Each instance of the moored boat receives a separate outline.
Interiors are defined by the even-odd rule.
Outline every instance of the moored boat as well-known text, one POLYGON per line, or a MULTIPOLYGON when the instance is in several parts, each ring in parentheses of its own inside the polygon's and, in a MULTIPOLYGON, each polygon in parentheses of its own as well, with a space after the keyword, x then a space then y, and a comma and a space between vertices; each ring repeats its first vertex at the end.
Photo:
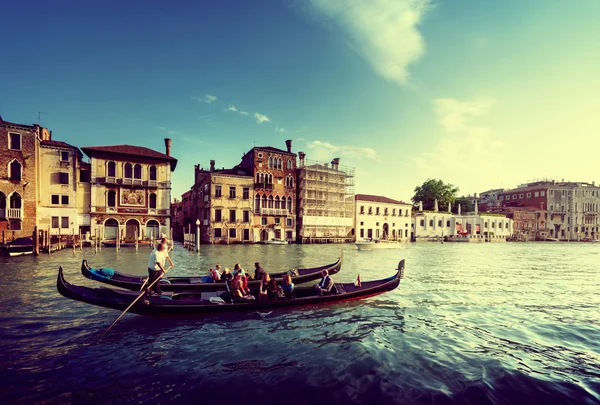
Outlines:
MULTIPOLYGON (((136 243, 134 240, 133 242, 129 241, 127 242, 121 242, 118 246, 122 248, 131 247, 136 247, 136 243)), ((117 246, 117 242, 115 241, 105 241, 101 243, 106 247, 115 247, 117 246)), ((150 247, 151 243, 152 242, 148 241, 144 240, 145 241, 138 241, 137 246, 140 247, 150 247)))
MULTIPOLYGON (((335 287, 330 294, 318 295, 313 287, 295 287, 295 297, 271 301, 261 300, 231 302, 228 292, 218 295, 195 291, 186 291, 167 293, 160 296, 151 296, 136 302, 129 311, 138 314, 153 315, 232 312, 237 311, 256 311, 299 306, 321 304, 362 299, 378 295, 395 289, 399 284, 404 272, 404 260, 399 262, 396 274, 385 279, 363 282, 358 285, 354 283, 335 283, 335 287)), ((105 287, 93 288, 73 285, 67 282, 64 278, 62 267, 60 266, 57 279, 57 288, 60 294, 68 298, 90 304, 123 311, 139 296, 140 292, 117 290, 105 287)))
MULTIPOLYGON (((82 263, 81 271, 84 276, 90 279, 123 288, 139 291, 148 276, 137 276, 118 272, 111 269, 94 269, 89 266, 87 260, 83 260, 82 263)), ((185 277, 177 276, 172 277, 168 276, 160 281, 161 290, 166 291, 199 291, 208 292, 225 290, 225 281, 214 282, 210 276, 183 276, 185 277)), ((292 277, 292 282, 299 284, 320 278, 322 270, 327 270, 330 275, 337 273, 341 267, 342 260, 339 257, 336 262, 327 265, 311 268, 302 268, 273 273, 269 273, 272 278, 280 279, 289 272, 292 277)), ((260 280, 249 280, 248 284, 249 288, 258 287, 260 280)))
POLYGON ((32 254, 33 252, 33 239, 30 237, 21 237, 23 238, 18 238, 1 246, 0 245, 0 250, 4 255, 9 256, 16 256, 32 254))
POLYGON ((289 243, 285 240, 281 240, 271 239, 272 240, 263 241, 263 244, 278 245, 286 245, 289 243))
POLYGON ((358 250, 386 249, 395 249, 403 247, 402 243, 398 241, 384 240, 365 240, 361 241, 354 242, 358 250))

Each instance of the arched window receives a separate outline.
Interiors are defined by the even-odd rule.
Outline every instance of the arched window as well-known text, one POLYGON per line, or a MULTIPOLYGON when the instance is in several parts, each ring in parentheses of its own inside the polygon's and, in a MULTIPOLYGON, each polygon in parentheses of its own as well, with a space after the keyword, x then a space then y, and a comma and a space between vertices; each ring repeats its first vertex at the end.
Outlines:
POLYGON ((265 195, 263 195, 262 198, 262 208, 267 208, 267 199, 265 195))
POLYGON ((281 209, 286 209, 286 198, 284 197, 282 197, 281 202, 281 209))
POLYGON ((273 207, 274 203, 274 200, 272 196, 269 196, 268 201, 268 208, 275 208, 273 207))
POLYGON ((291 214, 292 212, 292 201, 291 197, 288 197, 288 209, 291 214))
POLYGON ((116 164, 114 161, 110 161, 107 165, 107 177, 116 177, 116 164))
POLYGON ((13 209, 18 209, 22 208, 22 200, 20 194, 16 192, 15 192, 10 195, 10 202, 9 200, 10 208, 13 209))
POLYGON ((292 164, 292 160, 290 158, 287 162, 287 167, 288 169, 292 169, 293 168, 292 164))
POLYGON ((107 194, 107 206, 111 207, 115 207, 116 205, 116 192, 112 190, 109 190, 107 194))
POLYGON ((273 168, 273 158, 271 157, 269 157, 268 162, 268 168, 271 169, 273 168))
POLYGON ((9 179, 13 181, 20 181, 22 177, 22 167, 20 162, 16 160, 14 160, 10 163, 9 168, 9 179))
POLYGON ((256 176, 256 183, 260 183, 260 173, 257 173, 256 176))
POLYGON ((140 164, 136 164, 134 167, 133 173, 133 177, 136 179, 141 179, 142 177, 142 169, 140 164))
POLYGON ((294 181, 293 177, 289 177, 289 187, 294 187, 294 181))
POLYGON ((158 180, 157 179, 157 171, 156 166, 150 166, 149 171, 149 180, 154 181, 158 180))
POLYGON ((157 196, 155 193, 151 193, 149 196, 149 208, 154 209, 158 208, 157 207, 157 196))
POLYGON ((256 193, 255 200, 255 211, 258 212, 260 211, 260 196, 257 194, 256 193))
POLYGON ((282 170, 283 169, 283 165, 282 160, 280 157, 278 160, 278 169, 282 170))
POLYGON ((273 184, 273 178, 272 174, 269 174, 268 177, 268 182, 269 184, 273 184))
POLYGON ((274 208, 276 209, 280 209, 280 199, 278 195, 275 199, 275 204, 274 208))
POLYGON ((130 163, 126 163, 124 166, 124 178, 126 178, 130 179, 133 177, 132 174, 132 166, 130 163))
POLYGON ((0 194, 0 217, 4 217, 5 216, 5 212, 4 211, 6 208, 6 196, 1 191, 0 194))

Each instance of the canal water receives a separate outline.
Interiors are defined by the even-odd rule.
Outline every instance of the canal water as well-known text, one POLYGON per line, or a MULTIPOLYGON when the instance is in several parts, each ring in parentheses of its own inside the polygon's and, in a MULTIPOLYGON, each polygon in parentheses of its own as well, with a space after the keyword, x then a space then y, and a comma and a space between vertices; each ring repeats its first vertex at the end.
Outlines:
POLYGON ((176 245, 172 255, 176 265, 171 275, 197 275, 216 263, 231 267, 237 262, 249 270, 259 260, 267 271, 320 265, 332 262, 343 252, 344 264, 334 280, 347 281, 377 279, 393 275, 399 259, 406 259, 405 277, 397 290, 370 299, 329 306, 221 316, 149 317, 127 314, 98 344, 90 344, 120 312, 73 301, 58 295, 55 284, 58 266, 63 265, 68 282, 94 287, 94 282, 83 278, 79 271, 82 258, 94 265, 144 275, 150 249, 101 250, 65 251, 37 257, 0 258, 0 404, 188 404, 330 404, 600 404, 600 244, 572 243, 441 244, 424 242, 397 250, 357 251, 351 245, 225 246, 202 246, 199 256, 176 245))

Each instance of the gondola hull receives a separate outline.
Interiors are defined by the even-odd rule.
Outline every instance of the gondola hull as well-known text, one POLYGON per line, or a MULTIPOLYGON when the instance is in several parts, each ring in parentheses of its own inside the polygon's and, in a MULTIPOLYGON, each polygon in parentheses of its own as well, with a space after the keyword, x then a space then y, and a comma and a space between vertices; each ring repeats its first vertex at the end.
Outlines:
MULTIPOLYGON (((173 277, 167 276, 167 280, 161 280, 160 287, 162 291, 187 291, 208 292, 225 291, 225 282, 204 282, 209 277, 173 277)), ((146 280, 148 276, 138 276, 130 275, 114 271, 114 274, 107 275, 103 275, 101 271, 93 269, 90 267, 86 260, 83 260, 81 270, 82 274, 86 277, 90 279, 115 286, 132 290, 139 291, 146 280)), ((296 269, 297 275, 292 275, 292 283, 299 284, 314 280, 319 279, 323 270, 327 270, 331 276, 340 271, 341 265, 341 257, 336 262, 323 266, 313 268, 301 269, 296 269)), ((249 288, 258 288, 261 280, 251 280, 248 282, 249 288)), ((279 272, 277 273, 270 273, 271 277, 280 280, 286 272, 279 272)))
MULTIPOLYGON (((201 292, 176 292, 159 297, 153 296, 137 301, 128 312, 147 315, 168 315, 259 311, 310 305, 316 305, 361 299, 379 295, 397 288, 404 273, 404 260, 401 260, 395 275, 386 279, 364 282, 359 287, 352 283, 335 283, 335 292, 325 295, 317 295, 313 287, 302 287, 296 288, 294 298, 280 299, 273 301, 263 300, 247 301, 231 303, 226 294, 221 295, 219 302, 212 301, 201 292)), ((107 287, 93 288, 71 285, 64 278, 61 266, 57 279, 57 288, 60 294, 71 299, 116 310, 123 311, 139 296, 139 292, 116 290, 107 287)))

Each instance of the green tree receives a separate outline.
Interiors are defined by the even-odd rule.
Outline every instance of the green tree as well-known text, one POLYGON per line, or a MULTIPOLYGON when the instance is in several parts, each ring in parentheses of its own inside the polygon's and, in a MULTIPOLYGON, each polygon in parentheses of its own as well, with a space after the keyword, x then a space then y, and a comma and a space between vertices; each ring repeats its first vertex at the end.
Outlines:
POLYGON ((461 213, 473 212, 474 210, 474 205, 472 202, 472 198, 468 198, 463 196, 456 199, 454 204, 453 205, 452 212, 457 214, 458 210, 458 206, 460 203, 461 209, 461 213))
POLYGON ((456 194, 459 189, 451 184, 445 184, 442 180, 436 179, 429 179, 421 185, 415 188, 415 193, 412 199, 413 205, 418 206, 420 202, 422 202, 424 210, 433 210, 436 198, 438 202, 438 209, 441 211, 447 211, 448 204, 454 205, 456 198, 456 194))

